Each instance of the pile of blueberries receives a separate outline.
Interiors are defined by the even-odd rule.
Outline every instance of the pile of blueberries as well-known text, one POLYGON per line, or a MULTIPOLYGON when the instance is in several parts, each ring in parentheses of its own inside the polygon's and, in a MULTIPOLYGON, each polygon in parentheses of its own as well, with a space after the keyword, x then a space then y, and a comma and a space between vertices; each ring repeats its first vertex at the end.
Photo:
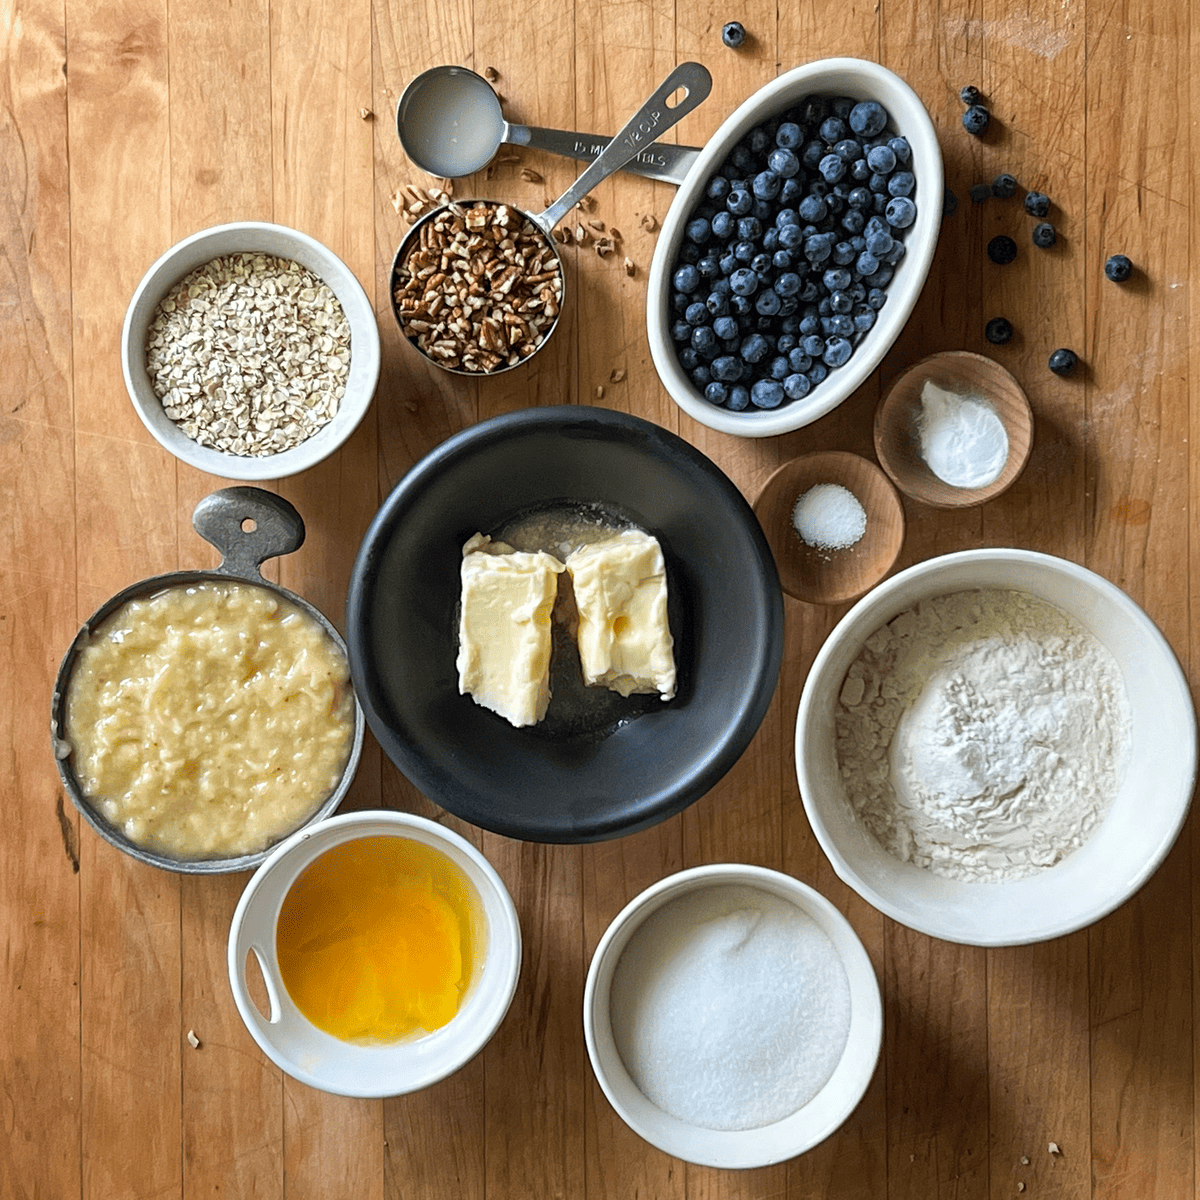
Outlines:
POLYGON ((889 114, 878 101, 812 95, 749 131, 706 184, 702 199, 689 217, 672 272, 670 330, 680 364, 709 402, 731 410, 772 409, 803 397, 849 359, 857 343, 874 325, 896 266, 905 253, 904 236, 917 217, 911 147, 904 137, 888 134, 889 114))

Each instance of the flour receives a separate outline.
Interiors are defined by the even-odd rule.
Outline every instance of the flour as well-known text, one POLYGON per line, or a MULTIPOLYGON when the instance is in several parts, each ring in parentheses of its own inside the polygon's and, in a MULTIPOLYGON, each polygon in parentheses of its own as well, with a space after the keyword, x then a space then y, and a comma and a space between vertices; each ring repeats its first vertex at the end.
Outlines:
POLYGON ((1129 752, 1130 713, 1121 672, 1107 649, 1063 611, 1026 593, 996 589, 960 592, 921 602, 872 634, 845 676, 836 717, 838 761, 847 797, 864 826, 895 856, 953 879, 996 881, 1018 879, 1053 865, 1084 843, 1109 808, 1119 786, 1129 752))

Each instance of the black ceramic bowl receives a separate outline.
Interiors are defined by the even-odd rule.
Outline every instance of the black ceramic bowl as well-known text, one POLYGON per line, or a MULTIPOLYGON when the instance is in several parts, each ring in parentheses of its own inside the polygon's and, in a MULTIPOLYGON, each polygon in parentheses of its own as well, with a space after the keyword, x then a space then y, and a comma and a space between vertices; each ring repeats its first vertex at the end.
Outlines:
POLYGON ((572 843, 600 840, 643 829, 680 811, 712 788, 750 743, 770 703, 779 673, 783 634, 783 595, 770 549, 750 506, 732 482, 706 457, 676 435, 642 419, 604 409, 564 406, 517 411, 476 425, 446 441, 415 466, 388 497, 366 533, 351 577, 346 631, 353 681, 370 726, 390 758, 428 798, 474 825, 525 840, 572 843), (677 695, 665 703, 656 696, 623 697, 572 682, 571 647, 556 639, 550 707, 542 724, 518 729, 458 692, 457 659, 461 547, 475 531, 501 536, 518 519, 582 507, 599 508, 615 521, 632 522, 658 537, 665 557, 678 677, 677 695))

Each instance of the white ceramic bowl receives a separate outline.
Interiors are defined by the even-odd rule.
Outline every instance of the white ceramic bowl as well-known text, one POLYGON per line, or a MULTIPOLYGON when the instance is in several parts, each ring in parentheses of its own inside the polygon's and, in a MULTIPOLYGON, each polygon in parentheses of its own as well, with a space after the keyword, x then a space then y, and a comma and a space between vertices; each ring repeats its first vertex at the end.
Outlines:
POLYGON ((850 924, 830 902, 806 884, 790 876, 761 867, 738 864, 713 864, 682 871, 657 882, 635 898, 612 921, 595 950, 585 984, 583 1020, 587 1049, 595 1075, 612 1107, 631 1129, 660 1150, 691 1163, 722 1168, 753 1168, 784 1161, 811 1149, 833 1133, 857 1106, 872 1079, 882 1043, 882 1008, 878 984, 870 959, 850 924), (847 1045, 831 1077, 809 1102, 787 1118, 756 1128, 731 1132, 698 1127, 665 1113, 640 1091, 617 1050, 610 1015, 610 998, 614 973, 628 942, 647 919, 669 902, 700 890, 729 885, 749 886, 789 901, 815 921, 831 940, 845 969, 850 990, 851 1015, 847 1045))
POLYGON ((356 277, 336 255, 312 237, 281 225, 257 222, 237 222, 200 230, 172 246, 149 268, 134 293, 123 324, 121 349, 124 380, 136 412, 156 440, 179 459, 210 474, 242 481, 261 481, 294 475, 321 462, 341 446, 360 424, 373 399, 380 372, 380 338, 372 305, 356 277), (333 419, 306 441, 288 450, 262 457, 239 456, 209 448, 188 437, 164 412, 145 367, 147 331, 157 306, 170 289, 186 275, 218 256, 245 252, 260 252, 291 259, 317 274, 335 293, 349 321, 351 333, 351 362, 346 392, 333 419))
POLYGON ((236 1006, 254 1040, 275 1064, 297 1080, 324 1091, 352 1097, 375 1098, 405 1094, 430 1086, 463 1067, 491 1038, 506 1014, 516 989, 522 954, 521 932, 513 902, 500 877, 477 849, 453 831, 425 818, 393 811, 361 811, 336 816, 304 829, 281 844, 253 875, 235 910, 228 946, 228 972, 236 1006), (285 895, 303 870, 323 853, 344 842, 370 836, 396 836, 418 841, 443 852, 465 875, 477 894, 487 935, 476 976, 464 996, 458 1013, 442 1028, 418 1038, 383 1044, 362 1045, 343 1041, 317 1028, 297 1009, 281 980, 275 942, 276 923, 285 895), (266 985, 270 1012, 259 1011, 246 976, 253 957, 266 985))
POLYGON ((662 383, 677 405, 700 423, 724 432, 749 437, 772 436, 800 428, 828 413, 858 389, 876 369, 907 321, 926 279, 933 257, 941 224, 944 184, 942 158, 933 123, 916 93, 897 75, 876 63, 851 57, 815 61, 784 73, 752 95, 728 117, 700 153, 672 203, 659 234, 649 273, 647 309, 648 335, 653 361, 662 383), (739 141, 761 121, 814 94, 879 100, 891 116, 890 130, 904 135, 912 146, 918 216, 904 239, 907 249, 887 289, 887 299, 873 328, 864 336, 846 365, 834 370, 805 397, 770 410, 731 411, 708 402, 678 362, 670 332, 670 298, 673 267, 690 213, 702 201, 707 182, 739 141))
POLYGON ((1197 764, 1196 719, 1187 681, 1172 650, 1145 612, 1117 587, 1091 571, 1063 559, 1020 549, 981 549, 952 554, 917 564, 878 586, 847 613, 825 641, 807 676, 797 715, 795 750, 799 787, 810 825, 839 877, 884 914, 911 928, 948 941, 983 946, 1018 945, 1050 939, 1086 927, 1119 906, 1144 884, 1171 848, 1188 812, 1197 764), (1037 875, 1002 883, 963 882, 945 878, 889 855, 854 817, 839 779, 835 741, 835 708, 847 670, 872 632, 922 599, 975 588, 1011 588, 1031 593, 1070 614, 1111 652, 1124 679, 1132 718, 1131 754, 1122 785, 1106 817, 1081 848, 1037 875))

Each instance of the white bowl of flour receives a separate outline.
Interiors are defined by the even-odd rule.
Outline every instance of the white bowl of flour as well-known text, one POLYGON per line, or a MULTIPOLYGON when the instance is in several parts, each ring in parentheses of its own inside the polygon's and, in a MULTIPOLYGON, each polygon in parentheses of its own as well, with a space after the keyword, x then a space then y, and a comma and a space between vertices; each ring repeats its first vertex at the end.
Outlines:
POLYGON ((795 746, 799 787, 811 826, 839 876, 879 910, 910 928, 954 942, 990 946, 1032 943, 1084 928, 1135 893, 1167 855, 1185 819, 1198 765, 1196 717, 1186 679, 1171 648, 1142 609, 1104 578, 1065 560, 1022 549, 985 549, 948 555, 913 566, 878 587, 847 613, 824 644, 807 678, 798 709, 795 746))

